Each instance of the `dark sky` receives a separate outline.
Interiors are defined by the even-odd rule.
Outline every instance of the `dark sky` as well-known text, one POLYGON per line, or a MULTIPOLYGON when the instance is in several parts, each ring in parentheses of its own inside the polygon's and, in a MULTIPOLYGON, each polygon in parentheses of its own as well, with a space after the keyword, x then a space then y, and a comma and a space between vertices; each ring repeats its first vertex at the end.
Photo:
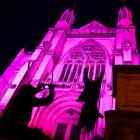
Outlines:
MULTIPOLYGON (((121 7, 124 0, 10 0, 12 1, 5 0, 1 0, 0 5, 0 75, 12 61, 15 57, 21 48, 25 47, 28 50, 34 50, 41 40, 47 31, 49 27, 53 27, 56 22, 59 18, 63 11, 69 8, 72 8, 76 3, 76 10, 75 8, 76 16, 75 22, 73 28, 79 27, 84 25, 96 19, 103 24, 109 27, 115 27, 117 20, 117 14, 120 7, 121 7)), ((131 9, 133 16, 134 23, 137 28, 137 38, 138 46, 140 46, 140 9, 139 0, 125 0, 125 5, 131 9)))

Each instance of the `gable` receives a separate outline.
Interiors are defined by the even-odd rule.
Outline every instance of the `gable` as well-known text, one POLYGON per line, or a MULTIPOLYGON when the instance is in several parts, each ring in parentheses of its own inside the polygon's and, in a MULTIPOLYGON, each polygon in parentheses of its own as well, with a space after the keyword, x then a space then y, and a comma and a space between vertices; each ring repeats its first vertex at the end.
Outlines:
POLYGON ((99 22, 96 20, 95 20, 90 23, 78 29, 75 29, 71 32, 76 33, 87 33, 85 34, 92 33, 115 33, 115 29, 114 28, 110 28, 103 25, 99 22))

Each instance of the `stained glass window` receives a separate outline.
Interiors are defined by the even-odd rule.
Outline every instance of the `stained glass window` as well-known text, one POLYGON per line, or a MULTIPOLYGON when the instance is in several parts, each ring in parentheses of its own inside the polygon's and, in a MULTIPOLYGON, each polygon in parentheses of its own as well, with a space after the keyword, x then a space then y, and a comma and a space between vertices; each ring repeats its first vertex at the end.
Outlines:
POLYGON ((125 10, 123 12, 123 18, 127 18, 127 14, 125 10))
POLYGON ((95 79, 97 79, 99 77, 100 69, 100 65, 98 63, 96 67, 95 79))
POLYGON ((64 81, 67 81, 71 70, 72 64, 69 64, 64 78, 64 81))
POLYGON ((64 76, 66 71, 67 65, 68 64, 65 64, 61 73, 61 75, 59 79, 59 81, 63 81, 64 76))
POLYGON ((80 64, 78 68, 78 77, 80 77, 82 68, 82 64, 80 64))
POLYGON ((93 78, 94 70, 94 66, 95 65, 91 64, 89 72, 89 79, 92 80, 93 78))
POLYGON ((101 67, 101 73, 104 74, 105 72, 105 65, 104 63, 101 67))
POLYGON ((73 68, 73 71, 71 72, 70 79, 69 81, 72 82, 75 76, 78 65, 76 63, 73 68))

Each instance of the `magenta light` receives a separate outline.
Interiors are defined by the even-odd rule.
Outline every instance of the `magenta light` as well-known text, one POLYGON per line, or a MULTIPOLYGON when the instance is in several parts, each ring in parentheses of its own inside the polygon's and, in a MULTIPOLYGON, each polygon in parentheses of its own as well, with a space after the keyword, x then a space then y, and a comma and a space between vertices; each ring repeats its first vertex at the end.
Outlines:
MULTIPOLYGON (((73 127, 78 124, 78 119, 81 111, 82 103, 77 103, 76 100, 79 96, 83 89, 83 71, 85 66, 90 68, 89 76, 92 80, 96 79, 103 70, 105 73, 102 83, 100 94, 100 98, 98 104, 99 112, 104 115, 104 112, 108 110, 115 110, 115 104, 116 100, 112 97, 113 81, 113 73, 112 69, 113 65, 139 65, 139 56, 137 48, 136 39, 136 34, 135 36, 136 29, 133 24, 131 11, 125 7, 119 9, 117 26, 114 28, 109 28, 103 25, 95 20, 88 24, 78 29, 72 29, 71 27, 74 21, 75 17, 74 11, 69 9, 65 11, 57 22, 54 28, 50 28, 45 36, 41 42, 36 48, 34 52, 24 53, 24 49, 20 51, 16 58, 12 63, 6 70, 0 78, 0 103, 1 113, 11 98, 14 94, 19 84, 29 83, 35 86, 37 86, 39 82, 43 82, 48 83, 52 82, 56 85, 55 92, 55 98, 53 103, 48 106, 44 106, 39 108, 34 108, 32 114, 32 119, 29 123, 29 127, 34 127, 41 128, 44 132, 48 134, 53 138, 55 137, 57 130, 62 124, 66 124, 66 132, 63 139, 68 140, 72 131, 73 127), (17 85, 13 88, 9 85, 17 85)), ((95 130, 90 133, 86 133, 86 136, 83 135, 85 130, 81 129, 80 140, 88 139, 94 135, 98 135, 103 136, 105 129, 105 119, 98 119, 95 130)), ((43 91, 38 94, 39 99, 40 98, 48 95, 48 91, 43 91)))

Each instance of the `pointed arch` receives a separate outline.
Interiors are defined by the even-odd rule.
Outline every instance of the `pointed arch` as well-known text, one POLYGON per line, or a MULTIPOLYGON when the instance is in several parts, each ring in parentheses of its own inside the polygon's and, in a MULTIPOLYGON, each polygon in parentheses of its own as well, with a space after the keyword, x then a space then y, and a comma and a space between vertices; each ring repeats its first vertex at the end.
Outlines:
POLYGON ((36 119, 37 120, 34 125, 34 126, 38 128, 42 128, 44 132, 48 133, 49 134, 53 137, 56 131, 57 123, 63 123, 64 120, 65 119, 60 117, 65 116, 68 121, 72 119, 73 118, 76 122, 76 124, 78 124, 78 120, 81 110, 82 104, 77 102, 76 101, 76 100, 79 95, 76 92, 75 94, 71 93, 65 94, 64 92, 63 94, 61 93, 62 94, 57 95, 57 96, 52 104, 46 107, 42 107, 40 110, 38 115, 36 119), (71 113, 72 111, 72 115, 71 113))
POLYGON ((59 81, 64 81, 73 82, 74 80, 79 78, 80 76, 83 64, 84 56, 85 58, 84 53, 81 47, 74 47, 69 50, 67 52, 62 58, 60 62, 58 63, 61 63, 63 68, 62 69, 60 73, 61 73, 59 79, 59 81))
POLYGON ((93 46, 92 52, 93 50, 93 52, 100 51, 105 53, 104 55, 106 58, 106 62, 107 60, 110 64, 111 61, 110 56, 108 52, 104 46, 100 43, 98 42, 94 39, 89 39, 87 40, 81 44, 82 46, 87 45, 93 46))
POLYGON ((98 68, 96 69, 98 70, 99 68, 99 74, 96 75, 99 75, 103 70, 103 72, 105 71, 105 67, 106 63, 111 63, 110 57, 108 52, 104 46, 95 40, 93 39, 88 39, 87 41, 81 42, 74 46, 66 52, 64 56, 61 59, 59 63, 63 64, 61 66, 63 67, 60 73, 61 73, 60 78, 59 76, 59 81, 72 82, 75 80, 78 81, 82 81, 83 77, 82 79, 83 75, 82 72, 86 64, 88 66, 89 64, 90 73, 89 71, 90 79, 98 78, 97 77, 99 76, 92 76, 95 75, 94 69, 98 68), (97 64, 98 62, 99 64, 98 66, 97 64), (95 66, 96 65, 96 68, 95 66))

